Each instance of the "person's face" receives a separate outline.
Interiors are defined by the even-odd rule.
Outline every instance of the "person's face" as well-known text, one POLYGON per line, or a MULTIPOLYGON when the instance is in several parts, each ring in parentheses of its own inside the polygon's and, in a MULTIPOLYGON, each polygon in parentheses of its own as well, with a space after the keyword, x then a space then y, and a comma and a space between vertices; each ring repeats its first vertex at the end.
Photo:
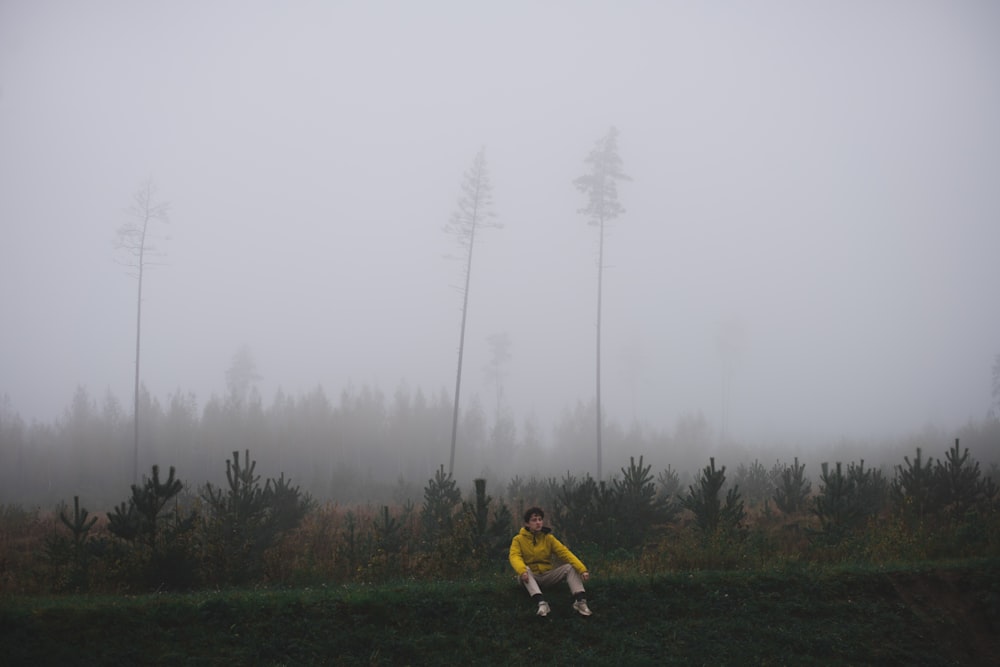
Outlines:
POLYGON ((543 518, 537 514, 533 514, 529 519, 526 525, 531 532, 536 533, 540 532, 543 526, 543 518))

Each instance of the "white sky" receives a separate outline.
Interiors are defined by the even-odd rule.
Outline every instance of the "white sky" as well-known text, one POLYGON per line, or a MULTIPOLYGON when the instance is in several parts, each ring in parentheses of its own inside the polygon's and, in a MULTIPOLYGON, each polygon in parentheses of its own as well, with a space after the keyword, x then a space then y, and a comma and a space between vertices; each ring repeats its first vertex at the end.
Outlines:
POLYGON ((463 396, 493 403, 481 369, 489 362, 488 335, 506 331, 514 343, 504 391, 519 420, 533 411, 547 424, 563 409, 593 398, 597 234, 576 211, 586 203, 572 185, 595 141, 615 124, 625 170, 634 180, 618 189, 626 211, 606 237, 603 403, 611 419, 671 428, 680 414, 701 411, 714 426, 740 438, 851 437, 914 430, 929 422, 947 428, 984 415, 990 405, 990 370, 1000 344, 1000 3, 984 1, 692 2, 180 2, 0 0, 0 392, 25 419, 54 420, 82 384, 100 401, 108 389, 128 406, 133 370, 136 283, 116 261, 112 242, 134 192, 150 176, 172 210, 163 265, 146 274, 142 380, 159 399, 179 389, 205 399, 225 389, 225 371, 243 343, 256 358, 266 405, 278 387, 297 395, 321 384, 333 398, 347 385, 374 384, 390 395, 402 380, 429 393, 454 390, 461 278, 452 238, 440 231, 456 206, 462 174, 485 145, 500 229, 479 236, 471 290, 463 396), (728 373, 718 343, 723 331, 737 351, 728 373))

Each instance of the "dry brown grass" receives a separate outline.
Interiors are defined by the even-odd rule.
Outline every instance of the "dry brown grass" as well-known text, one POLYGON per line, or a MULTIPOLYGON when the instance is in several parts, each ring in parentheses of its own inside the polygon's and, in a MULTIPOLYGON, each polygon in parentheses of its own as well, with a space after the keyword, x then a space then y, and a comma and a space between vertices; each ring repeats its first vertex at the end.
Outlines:
MULTIPOLYGON (((639 553, 588 553, 588 564, 610 574, 655 574, 693 570, 765 570, 805 564, 867 563, 876 565, 957 557, 994 557, 1000 554, 1000 516, 983 517, 972 526, 924 525, 917 528, 885 515, 841 543, 828 544, 816 539, 819 523, 808 512, 792 517, 756 509, 750 511, 742 531, 706 536, 695 527, 689 517, 657 529, 656 536, 639 553)), ((469 529, 459 518, 451 534, 432 544, 421 543, 419 512, 391 506, 388 512, 395 525, 396 542, 385 543, 382 508, 370 505, 348 507, 330 503, 311 511, 299 526, 265 555, 265 579, 255 584, 302 587, 360 583, 377 583, 401 579, 428 581, 472 575, 477 566, 468 553, 469 529)), ((0 595, 37 595, 59 590, 59 574, 47 558, 46 543, 56 535, 70 536, 54 512, 27 512, 14 507, 0 507, 0 595)), ((106 558, 93 559, 88 578, 90 592, 117 592, 123 586, 115 563, 106 558)), ((91 537, 111 541, 105 513, 90 532, 91 537)), ((505 560, 501 554, 481 566, 502 571, 505 560)))

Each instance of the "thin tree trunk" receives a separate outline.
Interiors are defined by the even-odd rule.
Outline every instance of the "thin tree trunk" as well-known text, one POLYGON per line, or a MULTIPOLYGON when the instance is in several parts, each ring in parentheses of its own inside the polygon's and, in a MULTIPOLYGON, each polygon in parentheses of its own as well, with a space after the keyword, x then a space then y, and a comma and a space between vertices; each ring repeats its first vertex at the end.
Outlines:
POLYGON ((137 280, 137 292, 134 384, 133 395, 133 483, 139 483, 139 464, 138 460, 140 431, 141 334, 143 287, 146 251, 154 252, 152 248, 147 248, 147 237, 150 222, 154 220, 167 221, 167 203, 153 204, 153 181, 148 181, 135 193, 133 203, 128 210, 132 220, 118 229, 118 248, 128 252, 128 266, 135 268, 137 280))
POLYGON ((140 379, 141 319, 142 285, 143 274, 142 269, 142 250, 140 252, 138 286, 136 332, 135 363, 134 390, 134 407, 133 430, 134 439, 133 460, 133 483, 138 485, 138 459, 139 437, 140 379))
MULTIPOLYGON (((454 402, 450 454, 448 471, 450 475, 454 473, 454 464, 457 440, 457 433, 460 403, 459 403, 464 349, 464 340, 466 325, 468 298, 469 276, 467 271, 463 303, 456 379, 456 384, 454 402)), ((470 250, 470 265, 471 263, 471 248, 470 250)))
POLYGON ((144 271, 144 263, 146 247, 146 236, 150 220, 152 216, 151 208, 152 188, 151 183, 147 182, 145 195, 143 199, 142 218, 143 218, 138 251, 138 273, 135 368, 134 387, 133 452, 133 484, 138 484, 139 480, 138 463, 140 424, 140 391, 141 311, 144 271))
POLYGON ((597 142, 585 161, 593 165, 592 172, 574 180, 574 185, 589 196, 588 206, 580 211, 588 216, 588 224, 599 226, 599 236, 596 335, 596 408, 597 480, 600 481, 603 475, 602 447, 603 421, 601 398, 601 348, 603 289, 603 257, 605 224, 618 216, 623 210, 617 200, 617 190, 614 184, 616 179, 629 179, 626 175, 620 172, 620 159, 617 154, 616 143, 617 130, 612 126, 607 135, 597 142))
POLYGON ((456 235, 460 244, 466 251, 466 260, 461 323, 453 409, 452 427, 448 474, 454 474, 454 469, 460 409, 460 397, 464 352, 464 342, 466 329, 474 245, 477 228, 481 225, 488 227, 497 225, 488 222, 492 214, 489 209, 491 202, 490 187, 485 164, 484 149, 481 149, 474 161, 473 166, 465 175, 462 186, 463 196, 459 200, 458 208, 446 230, 456 235))
POLYGON ((602 478, 602 420, 601 397, 601 343, 603 264, 603 254, 604 222, 602 217, 600 224, 599 242, 597 305, 596 342, 596 429, 597 461, 596 472, 598 483, 602 478))
POLYGON ((460 405, 460 392, 464 351, 464 340, 466 327, 473 249, 474 249, 475 223, 478 210, 478 204, 473 208, 473 221, 468 250, 465 283, 464 287, 458 358, 455 393, 453 411, 453 417, 450 454, 448 471, 451 476, 454 472, 454 464, 457 440, 457 433, 460 405))

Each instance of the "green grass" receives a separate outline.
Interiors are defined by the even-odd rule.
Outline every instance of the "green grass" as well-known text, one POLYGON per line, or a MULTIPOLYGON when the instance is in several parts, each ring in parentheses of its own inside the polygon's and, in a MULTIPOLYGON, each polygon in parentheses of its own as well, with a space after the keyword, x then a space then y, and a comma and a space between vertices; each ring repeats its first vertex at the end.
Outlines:
POLYGON ((592 618, 576 617, 565 586, 549 592, 553 614, 539 619, 527 595, 507 576, 465 581, 337 586, 289 590, 245 590, 133 596, 10 596, 0 599, 0 648, 6 665, 160 665, 622 665, 957 665, 1000 664, 1000 559, 989 559, 878 568, 800 568, 781 571, 672 573, 652 576, 595 577, 588 586, 592 618))

